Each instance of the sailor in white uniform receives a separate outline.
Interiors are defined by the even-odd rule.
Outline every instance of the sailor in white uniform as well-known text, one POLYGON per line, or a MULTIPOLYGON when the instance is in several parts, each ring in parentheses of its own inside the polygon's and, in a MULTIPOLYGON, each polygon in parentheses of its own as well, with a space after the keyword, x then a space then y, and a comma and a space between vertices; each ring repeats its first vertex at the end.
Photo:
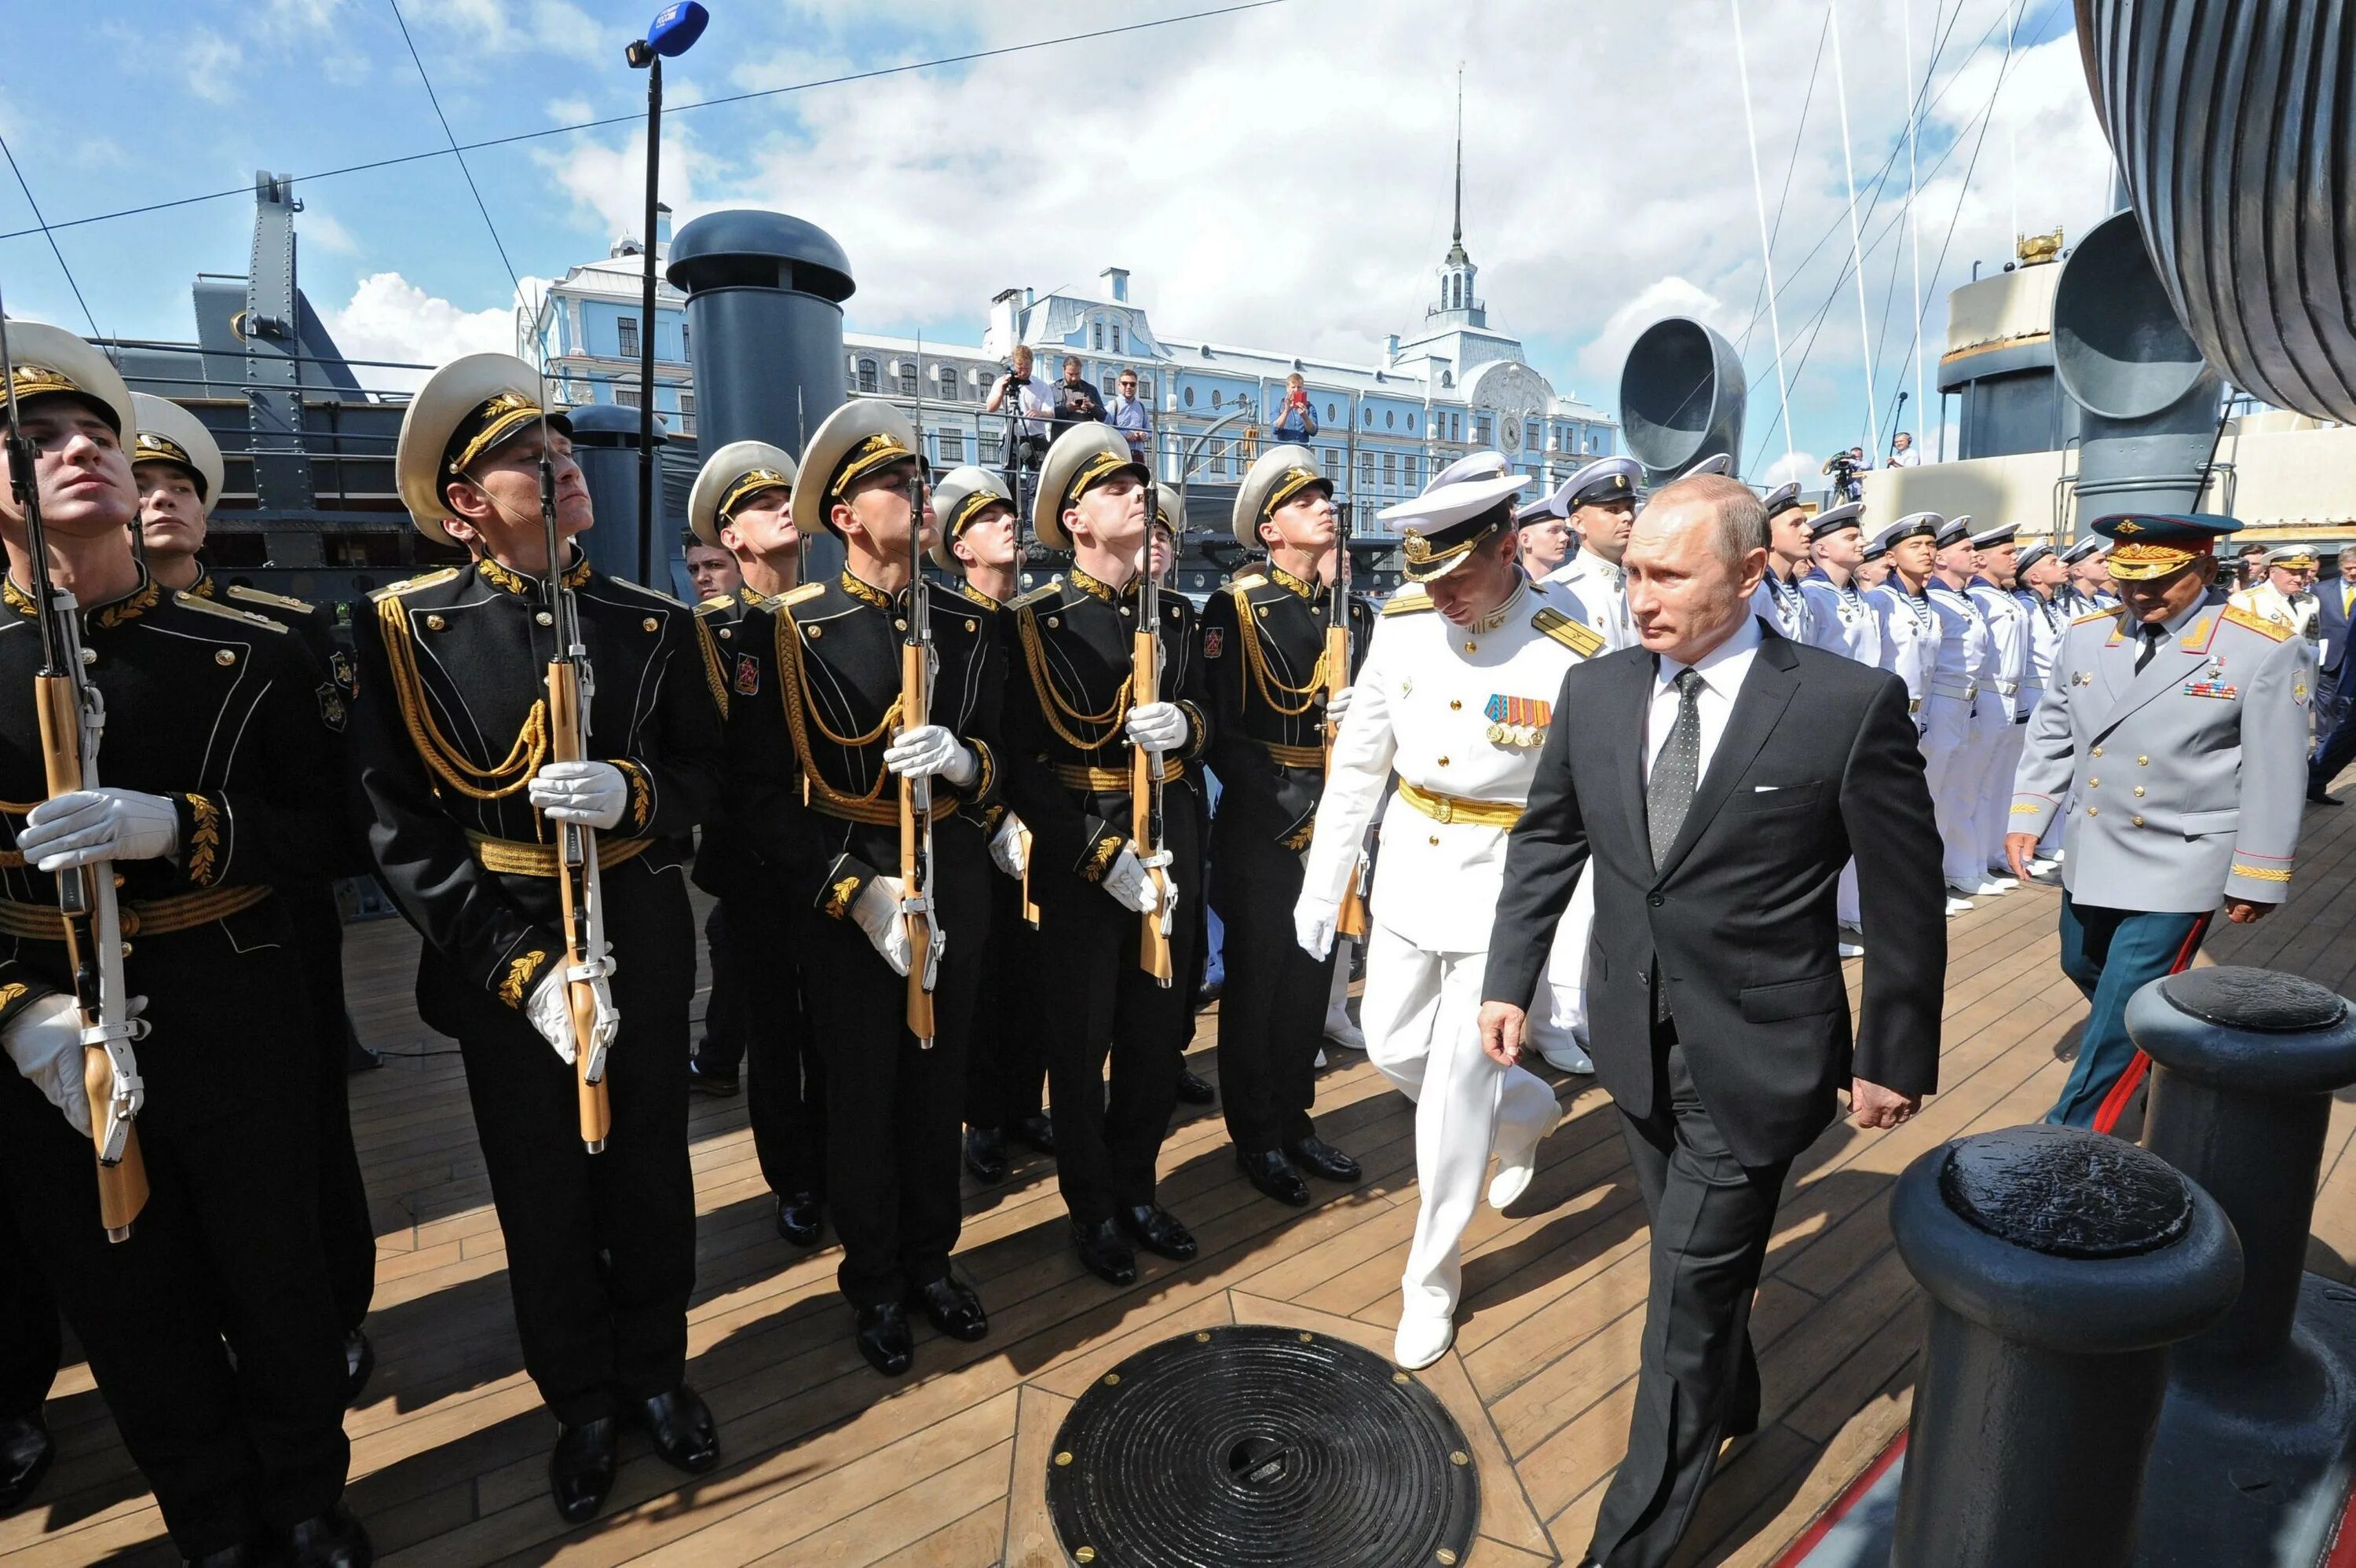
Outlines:
POLYGON ((1381 809, 1383 850, 1371 901, 1367 981, 1361 1011, 1370 1061, 1417 1104, 1417 1169, 1421 1201, 1406 1268, 1395 1359, 1403 1367, 1429 1366, 1449 1348, 1461 1286, 1461 1238, 1475 1210, 1493 1148, 1501 1165, 1487 1196, 1503 1208, 1527 1189, 1539 1143, 1560 1118, 1553 1089, 1525 1067, 1502 1068, 1483 1053, 1475 1027, 1492 919, 1502 877, 1507 832, 1522 812, 1547 728, 1576 718, 1551 710, 1568 667, 1605 650, 1603 638, 1580 619, 1578 603, 1555 584, 1531 582, 1517 565, 1514 496, 1525 480, 1510 475, 1441 485, 1380 515, 1401 531, 1408 583, 1384 607, 1333 747, 1294 916, 1299 943, 1314 955, 1325 952, 1365 831, 1381 809))
POLYGON ((1801 590, 1800 581, 1811 571, 1809 515, 1800 502, 1801 485, 1795 481, 1777 487, 1764 497, 1769 536, 1767 570, 1751 601, 1752 612, 1790 640, 1811 645, 1816 640, 1810 602, 1801 590))
POLYGON ((1620 564, 1642 498, 1643 467, 1633 457, 1622 456, 1599 459, 1574 472, 1547 500, 1568 518, 1581 539, 1579 552, 1546 580, 1569 587, 1590 613, 1591 624, 1603 632, 1612 649, 1633 645, 1635 638, 1627 611, 1624 576, 1620 564))
POLYGON ((1983 687, 1992 663, 1992 644, 1986 617, 1966 590, 1977 564, 1967 515, 1946 519, 1935 536, 1936 553, 1923 595, 1938 619, 1938 641, 1926 702, 1925 769, 1943 846, 1943 875, 1953 898, 1967 902, 1989 885, 1974 836, 1977 788, 1989 756, 1974 726, 1983 687))
MULTIPOLYGON (((2066 575, 2066 568, 2050 541, 2039 540, 2021 546, 2015 563, 2016 582, 2011 595, 2028 618, 2029 656, 2028 672, 2020 693, 2019 710, 2032 717, 2051 680, 2051 672, 2071 618, 2062 606, 2057 592, 2066 575)), ((2029 868, 2033 875, 2043 876, 2060 864, 2062 829, 2067 812, 2056 813, 2029 868)))
POLYGON ((1975 745, 1986 748, 1973 813, 1973 832, 1985 878, 1981 891, 2005 891, 2018 885, 2004 860, 2004 845, 2012 797, 2012 779, 2021 753, 2030 706, 2024 699, 2031 658, 2031 626, 2025 608, 2013 595, 2017 576, 2017 528, 2007 525, 1976 533, 1971 542, 1977 557, 1977 572, 1966 590, 1990 627, 1991 660, 1975 719, 1975 745))
MULTIPOLYGON (((1871 548, 1891 568, 1888 581, 1867 594, 1875 610, 1880 640, 1880 665, 1905 681, 1924 756, 1926 778, 1937 810, 1940 782, 1968 735, 1971 699, 1976 689, 1969 672, 1982 656, 1978 647, 1965 645, 1967 626, 1980 624, 1967 614, 1958 616, 1954 645, 1950 646, 1949 621, 1933 597, 1941 531, 1950 525, 1938 513, 1921 512, 1898 518, 1878 531, 1871 548)), ((1951 889, 1945 911, 1950 916, 1971 910, 1973 902, 1951 889)))
POLYGON ((1806 522, 1813 569, 1798 584, 1808 604, 1813 644, 1868 665, 1881 666, 1879 616, 1855 576, 1867 547, 1861 528, 1864 503, 1850 502, 1817 513, 1806 522))

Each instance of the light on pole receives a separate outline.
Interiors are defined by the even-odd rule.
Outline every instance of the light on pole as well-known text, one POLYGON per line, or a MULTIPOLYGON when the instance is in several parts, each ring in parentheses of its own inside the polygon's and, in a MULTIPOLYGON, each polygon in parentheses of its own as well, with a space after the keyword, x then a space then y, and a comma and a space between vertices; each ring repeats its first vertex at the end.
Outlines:
POLYGON ((640 434, 637 535, 639 581, 655 581, 655 551, 652 525, 656 473, 654 377, 657 294, 657 209, 659 202, 659 133, 662 96, 661 59, 681 56, 699 39, 710 21, 709 12, 695 0, 680 0, 657 14, 645 38, 630 43, 625 51, 628 65, 648 72, 640 359, 640 434))

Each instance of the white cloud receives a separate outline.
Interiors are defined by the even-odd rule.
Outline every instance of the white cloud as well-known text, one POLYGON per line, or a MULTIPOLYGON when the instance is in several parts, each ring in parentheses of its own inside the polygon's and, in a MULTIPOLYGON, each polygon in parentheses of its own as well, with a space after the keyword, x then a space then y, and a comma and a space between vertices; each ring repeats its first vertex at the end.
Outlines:
POLYGON ((1823 480, 1820 461, 1805 451, 1795 450, 1783 456, 1776 458, 1759 477, 1757 483, 1770 489, 1795 481, 1811 489, 1822 487, 1823 480))
POLYGON ((622 45, 629 41, 614 24, 597 22, 570 0, 408 0, 403 9, 412 28, 434 28, 444 46, 459 45, 454 56, 468 61, 528 52, 552 54, 620 69, 622 45))
POLYGON ((304 241, 337 254, 356 254, 359 249, 359 241, 331 214, 307 207, 300 221, 301 237, 304 241))
POLYGON ((175 66, 188 86, 199 97, 215 103, 230 103, 243 91, 243 52, 237 44, 210 28, 199 27, 174 42, 170 50, 176 58, 175 66))
MULTIPOLYGON (((355 359, 391 360, 434 366, 464 354, 477 352, 516 352, 516 310, 505 304, 470 312, 442 297, 430 295, 394 271, 361 278, 347 305, 321 310, 322 318, 343 353, 355 359)), ((376 389, 415 390, 427 373, 367 366, 359 372, 364 384, 376 389)), ((546 280, 526 278, 524 298, 534 299, 546 280)))
POLYGON ((543 107, 552 123, 565 124, 579 123, 594 117, 594 108, 585 97, 571 96, 550 100, 543 107))

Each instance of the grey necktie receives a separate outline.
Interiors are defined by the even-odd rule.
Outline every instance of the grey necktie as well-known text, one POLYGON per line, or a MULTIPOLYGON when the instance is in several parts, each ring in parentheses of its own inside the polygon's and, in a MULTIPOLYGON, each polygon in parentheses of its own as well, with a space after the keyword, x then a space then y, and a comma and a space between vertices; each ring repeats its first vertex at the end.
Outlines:
POLYGON ((1657 869, 1676 840, 1691 805, 1697 783, 1699 743, 1698 694, 1705 682, 1690 667, 1678 674, 1674 681, 1680 701, 1672 731, 1653 763, 1646 792, 1648 827, 1654 863, 1657 869))

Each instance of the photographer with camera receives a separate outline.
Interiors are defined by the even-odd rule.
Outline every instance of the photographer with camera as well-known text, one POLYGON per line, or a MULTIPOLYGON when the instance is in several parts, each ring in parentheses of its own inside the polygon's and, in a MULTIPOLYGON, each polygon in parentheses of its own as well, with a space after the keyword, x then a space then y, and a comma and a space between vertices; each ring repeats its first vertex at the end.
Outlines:
POLYGON ((1280 443, 1304 443, 1318 434, 1319 425, 1306 392, 1303 378, 1300 372, 1291 372, 1287 377, 1287 388, 1272 433, 1280 443))
POLYGON ((1837 451, 1824 464, 1821 472, 1833 479, 1833 490, 1845 501, 1861 501, 1863 497, 1861 480, 1857 476, 1866 464, 1862 447, 1853 447, 1845 451, 1837 451))
POLYGON ((1058 389, 1033 372, 1033 356, 1029 345, 1018 344, 1012 349, 1009 367, 993 388, 983 412, 998 413, 1012 394, 1014 398, 1019 417, 1012 421, 1005 469, 1009 485, 1019 496, 1028 494, 1021 477, 1025 471, 1035 475, 1051 439, 1050 421, 1058 409, 1058 389))

